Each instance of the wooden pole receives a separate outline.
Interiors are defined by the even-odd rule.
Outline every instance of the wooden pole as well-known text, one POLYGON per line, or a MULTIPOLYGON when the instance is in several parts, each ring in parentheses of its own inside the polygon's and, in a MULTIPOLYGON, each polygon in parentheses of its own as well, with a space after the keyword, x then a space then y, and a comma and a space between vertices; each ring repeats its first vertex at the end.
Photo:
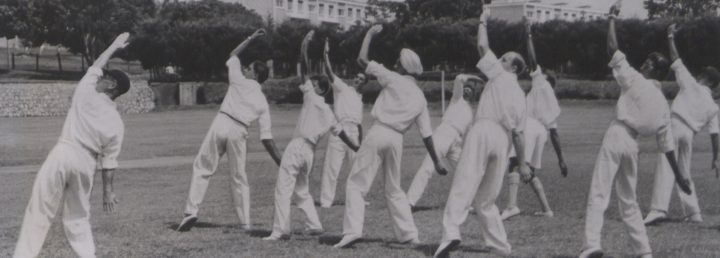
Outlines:
POLYGON ((58 48, 58 52, 56 54, 58 66, 59 72, 63 72, 61 57, 59 50, 58 48))

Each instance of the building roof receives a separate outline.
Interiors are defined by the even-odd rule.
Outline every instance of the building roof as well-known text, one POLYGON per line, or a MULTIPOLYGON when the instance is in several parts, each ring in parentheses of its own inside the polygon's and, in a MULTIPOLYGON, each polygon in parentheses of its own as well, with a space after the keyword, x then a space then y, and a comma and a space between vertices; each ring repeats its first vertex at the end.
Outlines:
POLYGON ((566 8, 586 9, 599 10, 603 10, 607 7, 605 3, 596 1, 588 0, 496 0, 491 3, 494 5, 515 4, 532 3, 539 4, 548 5, 566 8))

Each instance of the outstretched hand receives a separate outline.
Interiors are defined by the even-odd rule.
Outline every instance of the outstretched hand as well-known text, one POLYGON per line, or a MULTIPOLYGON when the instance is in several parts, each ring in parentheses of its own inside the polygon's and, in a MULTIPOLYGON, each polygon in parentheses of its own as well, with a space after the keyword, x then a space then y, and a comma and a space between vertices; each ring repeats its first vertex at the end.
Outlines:
POLYGON ((255 37, 263 36, 267 34, 266 33, 265 29, 261 29, 263 28, 256 30, 253 34, 252 36, 255 37))
POLYGON ((372 35, 376 35, 382 32, 383 28, 384 27, 380 24, 377 24, 373 26, 368 30, 368 34, 372 35))
POLYGON ((690 187, 690 183, 689 179, 682 177, 684 178, 677 178, 676 176, 676 182, 679 188, 686 194, 690 195, 692 192, 690 187))
POLYGON ((562 161, 559 163, 560 171, 561 169, 561 174, 563 177, 567 177, 568 173, 568 169, 567 166, 564 161, 562 161))
POLYGON ((325 40, 324 49, 324 53, 325 55, 329 54, 330 49, 329 40, 327 37, 325 40))
POLYGON ((533 176, 532 172, 528 165, 526 164, 522 164, 524 165, 520 165, 519 170, 521 176, 521 180, 526 183, 528 183, 532 180, 533 176))
POLYGON ((438 159, 438 161, 435 165, 436 172, 441 175, 443 175, 443 176, 448 174, 448 167, 446 163, 441 159, 438 159))
POLYGON ((129 39, 130 34, 128 32, 124 32, 116 37, 111 46, 115 48, 120 49, 125 48, 129 43, 128 39, 129 39))
POLYGON ((716 174, 716 178, 720 179, 720 159, 717 159, 712 162, 712 168, 715 172, 716 174))
POLYGON ((610 16, 611 15, 618 16, 620 12, 620 10, 622 6, 622 0, 617 0, 611 7, 609 11, 610 16))
POLYGON ((532 23, 530 19, 526 16, 523 16, 523 22, 525 26, 526 33, 530 33, 531 31, 532 23))
POLYGON ((668 26, 667 31, 668 36, 672 36, 678 31, 677 27, 675 23, 673 23, 668 26))
POLYGON ((108 192, 110 193, 104 193, 103 198, 103 209, 106 213, 110 213, 114 212, 115 208, 115 205, 119 203, 118 200, 113 192, 108 192))

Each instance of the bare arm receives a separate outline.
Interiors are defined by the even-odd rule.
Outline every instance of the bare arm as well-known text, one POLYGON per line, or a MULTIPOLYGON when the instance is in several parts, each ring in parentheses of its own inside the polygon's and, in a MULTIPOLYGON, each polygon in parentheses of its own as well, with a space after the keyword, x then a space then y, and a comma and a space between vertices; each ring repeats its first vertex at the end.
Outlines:
POLYGON ((106 66, 107 63, 116 51, 125 47, 130 43, 128 41, 129 37, 129 33, 125 32, 117 36, 112 44, 96 59, 92 65, 92 67, 96 68, 101 69, 106 66))
POLYGON ((263 29, 258 29, 250 36, 231 51, 230 56, 231 57, 235 56, 239 56, 255 38, 257 38, 266 34, 265 30, 263 29))
POLYGON ((301 76, 302 82, 305 82, 309 67, 310 67, 310 62, 309 58, 307 54, 308 48, 308 46, 314 35, 314 30, 310 30, 306 35, 301 44, 301 76))
POLYGON ((549 131, 552 144, 555 150, 556 154, 558 158, 559 168, 560 166, 562 177, 566 177, 568 173, 566 164, 565 164, 561 148, 559 136, 557 129, 553 128, 549 130, 549 131))
POLYGON ((687 178, 685 178, 679 169, 676 158, 674 152, 675 151, 669 151, 665 153, 665 155, 672 169, 673 173, 675 177, 675 180, 679 188, 685 193, 689 195, 691 192, 689 181, 687 178))
POLYGON ((270 155, 277 165, 279 166, 281 162, 281 156, 279 152, 273 139, 263 139, 261 141, 266 150, 270 155))
POLYGON ((102 169, 103 191, 103 208, 105 212, 110 213, 115 210, 115 206, 118 202, 115 194, 113 189, 113 185, 114 173, 115 169, 102 169))
POLYGON ((441 175, 447 175, 448 172, 446 167, 442 164, 441 164, 435 149, 434 144, 432 137, 425 137, 427 138, 423 138, 423 142, 426 148, 431 159, 435 165, 436 171, 441 175))
POLYGON ((711 138, 711 142, 713 154, 712 169, 714 169, 716 173, 716 178, 720 178, 720 157, 718 156, 719 152, 720 144, 720 140, 717 133, 712 133, 710 134, 711 138))
POLYGON ((535 71, 537 68, 537 64, 535 51, 532 36, 531 26, 531 22, 526 18, 525 17, 526 29, 527 40, 528 58, 528 66, 530 70, 531 71, 535 71))
POLYGON ((369 58, 369 48, 373 37, 381 32, 383 28, 382 25, 377 24, 371 27, 366 34, 363 40, 360 51, 358 55, 357 62, 361 69, 365 70, 370 61, 369 58))
POLYGON ((357 143, 361 144, 362 142, 363 136, 363 132, 362 125, 360 124, 357 125, 358 129, 358 138, 359 142, 357 143))
POLYGON ((678 50, 677 50, 675 42, 674 37, 676 30, 676 26, 675 24, 671 24, 668 28, 668 42, 671 61, 673 62, 680 58, 678 50))
POLYGON ((355 145, 345 132, 346 131, 341 131, 338 135, 339 138, 349 147, 354 151, 357 152, 359 148, 359 146, 355 145))
POLYGON ((480 17, 480 22, 478 26, 477 41, 477 48, 479 56, 481 60, 490 50, 488 37, 486 25, 487 21, 487 12, 483 12, 480 17))
POLYGON ((607 50, 609 55, 612 56, 618 49, 618 45, 615 27, 615 21, 616 17, 619 13, 620 9, 620 0, 617 1, 611 8, 609 12, 609 18, 608 16, 609 24, 608 34, 607 41, 607 50))
POLYGON ((334 79, 337 76, 333 73, 332 66, 329 56, 330 47, 329 46, 329 41, 326 37, 324 49, 324 54, 323 54, 325 62, 324 61, 325 65, 324 67, 329 80, 330 80, 332 87, 336 90, 335 88, 334 79))

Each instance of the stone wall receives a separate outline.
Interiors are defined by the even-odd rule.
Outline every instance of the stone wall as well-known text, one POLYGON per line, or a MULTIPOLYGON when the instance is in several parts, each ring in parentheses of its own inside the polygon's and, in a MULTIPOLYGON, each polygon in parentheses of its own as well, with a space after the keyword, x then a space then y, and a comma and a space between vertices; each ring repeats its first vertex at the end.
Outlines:
MULTIPOLYGON (((78 82, 58 82, 34 81, 35 82, 0 83, 0 117, 56 116, 62 116, 66 114, 70 106, 72 94, 78 82)), ((134 80, 130 89, 127 93, 117 99, 118 109, 122 114, 144 113, 152 110, 155 108, 153 91, 148 86, 147 81, 138 80, 134 80)))

